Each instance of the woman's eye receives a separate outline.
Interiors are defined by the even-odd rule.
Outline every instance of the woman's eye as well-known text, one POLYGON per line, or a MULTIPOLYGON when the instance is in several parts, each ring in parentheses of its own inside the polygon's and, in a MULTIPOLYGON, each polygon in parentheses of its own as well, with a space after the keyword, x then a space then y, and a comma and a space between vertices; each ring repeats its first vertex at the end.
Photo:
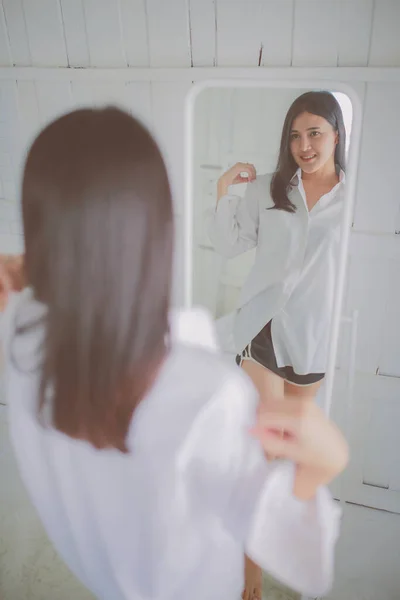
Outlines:
POLYGON ((291 140, 294 140, 299 138, 299 135, 297 134, 291 134, 291 140))
POLYGON ((313 137, 319 136, 320 134, 320 132, 316 131, 312 131, 310 135, 313 137))

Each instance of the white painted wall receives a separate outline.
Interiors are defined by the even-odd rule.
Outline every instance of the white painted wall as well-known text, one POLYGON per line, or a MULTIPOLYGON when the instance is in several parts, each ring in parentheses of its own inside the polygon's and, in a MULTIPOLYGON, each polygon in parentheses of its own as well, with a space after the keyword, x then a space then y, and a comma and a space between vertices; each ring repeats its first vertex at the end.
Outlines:
POLYGON ((257 66, 259 62, 263 66, 399 66, 400 54, 398 38, 398 24, 400 20, 400 3, 396 0, 169 0, 43 0, 2 0, 0 4, 0 66, 123 67, 257 66))

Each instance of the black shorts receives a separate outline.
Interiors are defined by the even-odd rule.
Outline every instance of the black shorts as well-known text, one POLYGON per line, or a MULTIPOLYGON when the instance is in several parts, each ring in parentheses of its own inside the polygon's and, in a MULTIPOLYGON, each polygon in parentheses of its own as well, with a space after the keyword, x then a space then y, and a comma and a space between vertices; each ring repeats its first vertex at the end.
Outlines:
POLYGON ((241 367, 243 360, 251 360, 259 364, 277 375, 286 381, 295 385, 306 386, 314 384, 320 381, 325 377, 324 373, 297 375, 291 366, 278 367, 272 341, 271 330, 271 320, 250 343, 246 347, 241 354, 236 356, 236 363, 241 367))

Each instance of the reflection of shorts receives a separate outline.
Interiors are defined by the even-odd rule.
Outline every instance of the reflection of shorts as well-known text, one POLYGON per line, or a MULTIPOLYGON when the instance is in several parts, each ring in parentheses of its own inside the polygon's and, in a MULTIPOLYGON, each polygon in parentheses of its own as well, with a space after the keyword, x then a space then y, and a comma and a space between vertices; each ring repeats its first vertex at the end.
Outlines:
POLYGON ((326 374, 323 373, 299 375, 294 372, 293 368, 289 366, 283 367, 278 367, 272 341, 271 332, 271 320, 250 343, 246 347, 241 354, 236 356, 236 363, 241 367, 243 360, 251 360, 259 364, 274 373, 288 382, 300 386, 306 386, 314 384, 322 380, 326 374))

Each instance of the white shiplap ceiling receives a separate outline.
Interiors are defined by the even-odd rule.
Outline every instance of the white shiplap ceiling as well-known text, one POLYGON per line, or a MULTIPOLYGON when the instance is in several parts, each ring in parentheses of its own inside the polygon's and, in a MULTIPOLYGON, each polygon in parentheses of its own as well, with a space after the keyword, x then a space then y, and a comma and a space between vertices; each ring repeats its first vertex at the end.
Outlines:
POLYGON ((117 67, 255 66, 259 64, 263 66, 400 66, 400 0, 0 0, 0 66, 117 67))

